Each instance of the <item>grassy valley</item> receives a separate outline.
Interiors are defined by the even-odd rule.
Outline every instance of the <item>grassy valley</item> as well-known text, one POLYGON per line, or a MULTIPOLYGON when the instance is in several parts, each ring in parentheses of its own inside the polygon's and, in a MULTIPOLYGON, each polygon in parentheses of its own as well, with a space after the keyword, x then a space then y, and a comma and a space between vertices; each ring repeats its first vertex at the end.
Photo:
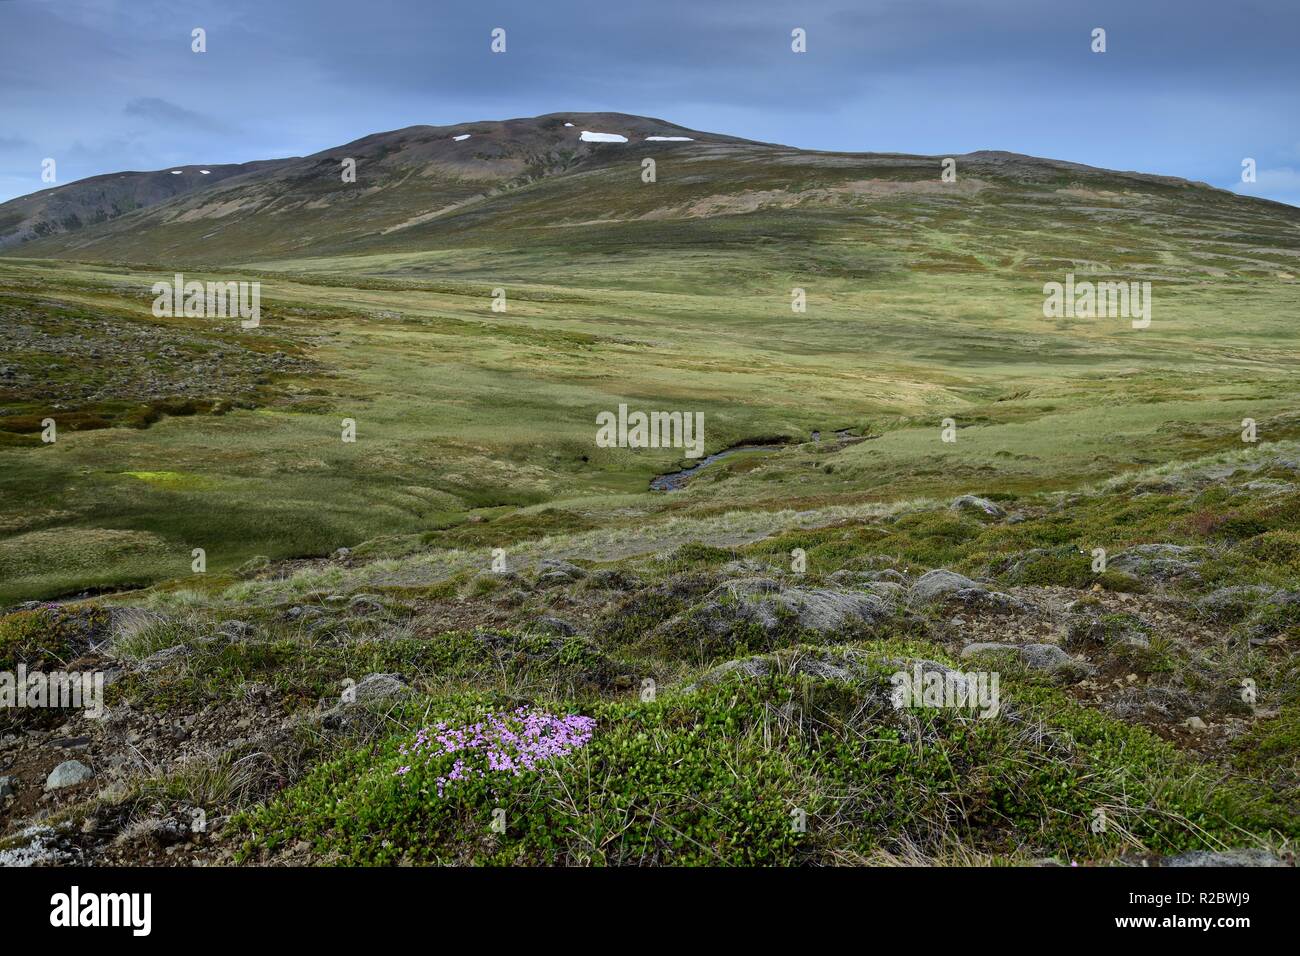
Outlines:
POLYGON ((59 862, 671 864, 1163 863, 1197 852, 1289 859, 1296 833, 1300 420, 1300 211, 1178 180, 999 153, 959 155, 955 183, 940 179, 942 157, 812 153, 609 113, 387 132, 306 158, 259 164, 93 224, 46 231, 0 255, 0 667, 74 665, 108 671, 108 718, 90 725, 53 711, 6 715, 1 852, 59 862), (451 753, 412 760, 419 732, 578 716, 572 750, 531 771, 455 778, 451 753), (690 465, 681 448, 599 448, 595 416, 619 407, 704 413, 706 452, 758 445, 707 465, 675 491, 650 491, 654 477, 690 465), (1002 677, 1003 715, 892 706, 890 675, 916 667, 935 672, 996 671, 1002 677), (1136 329, 1127 317, 1044 319, 1043 284, 1077 279, 1151 282, 1151 325, 1136 329), (194 280, 260 282, 262 318, 154 316, 152 286, 178 272, 194 280), (40 796, 49 771, 74 756, 93 769, 93 783, 40 796), (581 129, 621 132, 628 144, 582 142, 581 129), (339 179, 345 157, 357 158, 357 183, 339 179))

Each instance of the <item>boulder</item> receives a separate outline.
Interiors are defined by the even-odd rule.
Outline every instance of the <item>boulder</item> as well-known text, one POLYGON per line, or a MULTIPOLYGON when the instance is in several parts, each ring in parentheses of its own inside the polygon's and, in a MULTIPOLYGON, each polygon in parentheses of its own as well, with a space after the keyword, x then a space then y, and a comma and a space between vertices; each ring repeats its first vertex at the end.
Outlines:
POLYGON ((157 651, 140 661, 138 665, 141 671, 150 672, 163 668, 180 661, 189 656, 192 652, 188 646, 180 644, 157 651))
POLYGON ((879 597, 860 593, 821 588, 808 589, 788 586, 767 578, 749 578, 726 582, 713 590, 702 605, 687 613, 702 614, 708 619, 725 626, 729 622, 756 623, 765 632, 772 632, 785 622, 819 633, 831 633, 852 624, 875 624, 889 615, 884 603, 879 597))
POLYGON ((1027 668, 1052 674, 1063 672, 1079 677, 1095 668, 1077 661, 1059 646, 1039 643, 1024 645, 1017 645, 992 642, 978 642, 966 646, 961 653, 961 657, 965 659, 988 653, 1009 652, 1015 654, 1027 668))
POLYGON ((1109 559, 1108 569, 1134 577, 1162 582, 1180 580, 1197 581, 1200 577, 1197 569, 1202 560, 1202 553, 1200 549, 1170 544, 1146 544, 1132 547, 1120 552, 1109 559))
POLYGON ((1050 644, 1036 643, 1023 646, 1020 650, 1022 660, 1029 669, 1053 672, 1066 668, 1077 667, 1077 663, 1063 648, 1050 644))
POLYGON ((538 569, 538 581, 567 583, 585 578, 587 573, 584 569, 566 561, 548 558, 539 562, 538 569))
POLYGON ((93 772, 89 767, 77 760, 70 760, 59 764, 48 776, 44 786, 46 792, 76 786, 86 782, 94 776, 93 772))
POLYGON ((982 586, 967 577, 945 569, 936 569, 923 574, 911 587, 909 598, 914 603, 922 603, 942 599, 964 590, 975 592, 985 590, 982 586))
POLYGON ((1003 518, 1006 513, 1004 509, 990 500, 977 496, 966 494, 958 497, 949 505, 950 509, 956 511, 973 512, 991 518, 1003 518))
POLYGON ((410 692, 411 688, 399 675, 390 673, 370 673, 352 686, 351 702, 360 705, 379 701, 399 698, 410 692))

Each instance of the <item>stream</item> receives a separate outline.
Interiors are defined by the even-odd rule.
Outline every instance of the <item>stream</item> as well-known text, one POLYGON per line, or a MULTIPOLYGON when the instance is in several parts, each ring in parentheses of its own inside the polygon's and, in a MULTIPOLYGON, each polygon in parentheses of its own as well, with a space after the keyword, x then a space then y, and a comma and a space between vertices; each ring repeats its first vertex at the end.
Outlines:
POLYGON ((676 491, 684 487, 691 478, 702 469, 716 461, 744 451, 774 451, 785 446, 781 444, 773 443, 771 444, 747 444, 735 446, 705 457, 695 464, 688 468, 654 477, 650 483, 650 491, 676 491))

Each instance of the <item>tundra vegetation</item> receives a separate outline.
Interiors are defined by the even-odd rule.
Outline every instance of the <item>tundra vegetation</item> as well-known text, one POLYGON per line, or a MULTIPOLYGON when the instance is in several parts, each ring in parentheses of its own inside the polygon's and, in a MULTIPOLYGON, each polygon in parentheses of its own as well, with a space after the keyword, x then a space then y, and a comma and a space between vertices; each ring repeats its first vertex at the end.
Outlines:
POLYGON ((262 164, 136 208, 62 223, 9 203, 31 235, 0 257, 0 666, 108 672, 104 719, 34 708, 0 712, 0 861, 105 863, 956 864, 1251 862, 1288 860, 1300 830, 1300 403, 1296 210, 1174 180, 995 153, 957 157, 957 182, 940 182, 940 157, 809 153, 702 133, 643 118, 606 114, 401 130, 299 160, 262 164), (702 466, 675 491, 650 491, 652 478, 697 463, 681 449, 597 443, 598 421, 620 407, 704 416, 704 454, 753 445, 702 466), (999 674, 997 716, 957 708, 893 706, 891 674, 914 669, 999 674), (1043 316, 1044 284, 1076 280, 1150 282, 1151 320, 1043 316), (260 321, 154 313, 152 286, 181 270, 188 281, 260 283, 260 321), (580 141, 581 129, 618 131, 628 143, 580 141), (339 181, 341 158, 357 157, 357 184, 339 181), (643 157, 657 159, 656 183, 639 178, 643 157))

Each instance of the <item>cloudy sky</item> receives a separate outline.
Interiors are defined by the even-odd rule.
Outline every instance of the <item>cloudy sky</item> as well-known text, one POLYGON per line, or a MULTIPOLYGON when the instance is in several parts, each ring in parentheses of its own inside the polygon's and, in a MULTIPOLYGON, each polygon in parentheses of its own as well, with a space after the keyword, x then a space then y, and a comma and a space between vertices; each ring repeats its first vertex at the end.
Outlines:
POLYGON ((0 0, 0 201, 40 189, 41 160, 56 158, 60 183, 110 171, 302 155, 387 129, 566 111, 608 110, 657 116, 690 127, 810 148, 950 154, 989 147, 1104 166, 1175 175, 1300 205, 1300 7, 1298 0, 740 0, 479 0, 459 4, 437 0, 0 0), (507 53, 494 56, 488 45, 493 27, 506 29, 507 53), (798 26, 807 31, 807 54, 791 53, 790 34, 798 26), (206 29, 208 52, 191 53, 191 30, 206 29), (1241 183, 1242 160, 1257 160, 1257 183, 1241 183), (1107 52, 1091 53, 1091 31, 1105 28, 1107 52))

